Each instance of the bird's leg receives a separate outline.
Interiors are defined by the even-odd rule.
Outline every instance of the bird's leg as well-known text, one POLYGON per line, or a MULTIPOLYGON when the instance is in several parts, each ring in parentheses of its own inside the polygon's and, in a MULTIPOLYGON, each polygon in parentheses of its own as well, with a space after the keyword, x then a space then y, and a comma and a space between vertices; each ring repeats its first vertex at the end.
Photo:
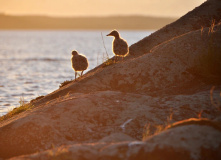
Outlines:
POLYGON ((83 70, 81 73, 81 77, 83 74, 83 70))
POLYGON ((75 80, 76 82, 76 77, 77 73, 75 70, 75 80))

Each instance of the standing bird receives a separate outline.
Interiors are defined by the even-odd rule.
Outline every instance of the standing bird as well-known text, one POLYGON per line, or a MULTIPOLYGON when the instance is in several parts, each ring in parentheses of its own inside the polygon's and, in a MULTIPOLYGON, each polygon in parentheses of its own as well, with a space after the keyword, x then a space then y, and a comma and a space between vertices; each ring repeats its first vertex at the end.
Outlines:
POLYGON ((84 55, 78 54, 79 53, 75 50, 73 50, 72 53, 72 57, 71 59, 72 63, 72 67, 75 71, 75 81, 76 79, 77 71, 81 71, 81 76, 82 76, 84 69, 85 71, 88 67, 88 63, 87 59, 84 55))
POLYGON ((114 39, 112 43, 113 51, 113 53, 117 56, 122 57, 123 60, 123 57, 127 56, 129 52, 129 48, 127 43, 126 40, 125 41, 122 37, 121 39, 119 32, 117 30, 113 30, 112 32, 105 36, 114 36, 114 39))

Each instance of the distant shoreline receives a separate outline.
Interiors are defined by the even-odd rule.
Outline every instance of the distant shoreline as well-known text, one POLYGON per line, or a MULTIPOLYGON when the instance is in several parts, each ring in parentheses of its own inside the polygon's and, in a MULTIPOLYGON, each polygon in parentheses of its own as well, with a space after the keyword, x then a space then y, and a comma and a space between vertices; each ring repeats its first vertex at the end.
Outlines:
POLYGON ((0 14, 0 22, 1 20, 0 30, 88 30, 109 29, 113 29, 136 30, 155 30, 160 28, 178 19, 174 18, 155 17, 141 16, 119 16, 97 17, 58 17, 36 16, 16 16, 0 14))

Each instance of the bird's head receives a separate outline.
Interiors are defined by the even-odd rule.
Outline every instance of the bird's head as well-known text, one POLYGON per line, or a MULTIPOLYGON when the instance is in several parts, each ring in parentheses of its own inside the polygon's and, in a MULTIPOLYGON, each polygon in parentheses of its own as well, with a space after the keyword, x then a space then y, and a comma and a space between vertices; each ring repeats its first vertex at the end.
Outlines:
POLYGON ((119 32, 116 30, 111 31, 108 35, 105 36, 114 36, 115 38, 119 38, 120 36, 119 32))
POLYGON ((78 52, 75 50, 73 50, 72 53, 73 56, 78 55, 78 52))

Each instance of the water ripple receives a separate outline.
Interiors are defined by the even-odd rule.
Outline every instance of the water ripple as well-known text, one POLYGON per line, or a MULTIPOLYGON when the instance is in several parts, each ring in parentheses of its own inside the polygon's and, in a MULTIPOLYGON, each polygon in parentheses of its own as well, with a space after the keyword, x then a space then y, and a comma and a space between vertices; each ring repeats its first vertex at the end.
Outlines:
MULTIPOLYGON (((93 68, 102 63, 103 55, 105 52, 101 36, 101 32, 105 34, 110 32, 104 30, 102 31, 0 31, 0 109, 0 115, 6 114, 7 112, 15 107, 19 106, 19 102, 22 97, 26 102, 39 96, 47 94, 59 88, 60 83, 66 80, 70 80, 74 78, 74 72, 72 68, 70 59, 72 50, 77 50, 81 53, 84 53, 88 57, 89 67, 85 72, 93 68)), ((152 32, 146 31, 120 31, 122 37, 126 39, 130 45, 150 34, 152 32)), ((104 37, 104 42, 110 57, 113 57, 112 48, 112 38, 108 38, 104 37)))

